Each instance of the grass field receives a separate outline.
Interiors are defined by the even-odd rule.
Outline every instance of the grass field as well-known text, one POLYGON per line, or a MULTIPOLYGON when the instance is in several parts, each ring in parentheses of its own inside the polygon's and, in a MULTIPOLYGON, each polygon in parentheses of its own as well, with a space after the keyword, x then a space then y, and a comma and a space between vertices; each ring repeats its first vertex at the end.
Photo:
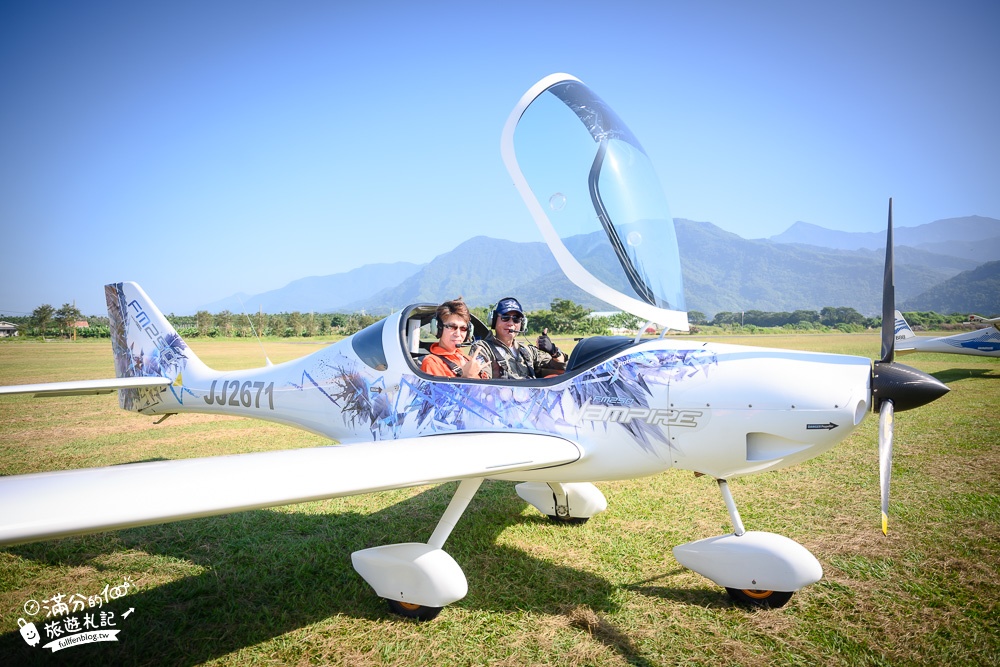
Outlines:
MULTIPOLYGON (((400 490, 0 549, 0 664, 283 665, 815 665, 1000 665, 1000 452, 1000 359, 924 354, 901 358, 949 384, 950 394, 918 410, 898 413, 889 537, 880 534, 875 418, 871 417, 840 447, 799 467, 730 482, 747 529, 779 532, 807 546, 823 564, 824 579, 800 592, 781 610, 747 611, 732 605, 723 589, 677 564, 669 549, 676 544, 732 531, 715 483, 677 470, 639 480, 597 483, 609 501, 609 510, 583 525, 554 525, 519 499, 508 482, 486 482, 445 546, 469 578, 469 594, 428 624, 393 617, 350 565, 351 551, 386 543, 427 540, 456 485, 400 490), (101 605, 120 631, 119 642, 72 647, 53 654, 24 644, 17 629, 27 603, 115 592, 126 593, 101 605)), ((234 418, 182 414, 155 426, 152 419, 118 410, 116 396, 48 399, 0 397, 0 474, 320 445, 323 439, 287 427, 234 418)), ((0 344, 0 385, 113 376, 109 342, 21 342, 0 344)), ((726 337, 724 341, 875 356, 878 335, 831 335, 726 337)), ((255 342, 205 340, 192 343, 202 360, 221 369, 260 365, 261 351, 255 342)), ((267 342, 269 357, 277 363, 312 351, 314 344, 267 342)), ((128 503, 97 488, 80 503, 128 503)), ((31 513, 32 498, 18 499, 18 511, 31 513)), ((42 631, 44 610, 33 617, 42 631)))

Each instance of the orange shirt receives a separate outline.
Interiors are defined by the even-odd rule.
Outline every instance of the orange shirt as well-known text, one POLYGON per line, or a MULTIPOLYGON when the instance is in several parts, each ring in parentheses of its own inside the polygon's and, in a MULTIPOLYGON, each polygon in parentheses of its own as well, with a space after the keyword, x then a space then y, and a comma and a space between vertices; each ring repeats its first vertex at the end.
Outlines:
POLYGON ((422 361, 421 370, 424 372, 433 375, 449 377, 456 377, 456 375, 444 360, 434 355, 439 355, 448 359, 453 362, 461 368, 471 359, 460 350, 457 349, 450 353, 437 343, 433 343, 430 347, 431 354, 426 355, 422 361))

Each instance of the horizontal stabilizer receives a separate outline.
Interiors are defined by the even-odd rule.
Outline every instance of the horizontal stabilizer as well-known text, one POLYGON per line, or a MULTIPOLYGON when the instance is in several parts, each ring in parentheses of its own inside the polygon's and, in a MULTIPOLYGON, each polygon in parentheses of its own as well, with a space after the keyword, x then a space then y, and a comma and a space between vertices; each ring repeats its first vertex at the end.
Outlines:
POLYGON ((398 488, 557 466, 579 460, 582 454, 576 443, 552 436, 523 433, 469 433, 463 432, 389 441, 192 459, 138 463, 100 468, 48 472, 0 478, 0 544, 12 544, 267 507, 398 488), (88 502, 99 489, 101 502, 88 502))
POLYGON ((36 397, 51 397, 106 394, 120 389, 162 387, 168 387, 171 383, 171 379, 162 377, 123 377, 119 378, 20 385, 0 386, 0 395, 7 394, 32 394, 36 397))

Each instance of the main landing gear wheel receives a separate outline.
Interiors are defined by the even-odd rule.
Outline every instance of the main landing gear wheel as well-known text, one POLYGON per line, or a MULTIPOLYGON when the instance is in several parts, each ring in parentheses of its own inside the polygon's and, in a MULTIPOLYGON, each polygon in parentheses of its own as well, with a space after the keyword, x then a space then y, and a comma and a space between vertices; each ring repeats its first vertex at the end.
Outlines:
POLYGON ((432 607, 395 600, 386 598, 388 605, 391 612, 404 617, 414 619, 421 621, 429 621, 435 618, 441 611, 443 607, 432 607))
POLYGON ((789 601, 794 592, 788 592, 768 590, 744 589, 737 589, 727 587, 726 590, 730 597, 738 604, 742 606, 756 608, 779 608, 785 605, 789 601))
POLYGON ((547 515, 550 520, 556 523, 567 524, 577 524, 577 525, 586 523, 590 517, 561 517, 557 515, 550 515, 547 515))

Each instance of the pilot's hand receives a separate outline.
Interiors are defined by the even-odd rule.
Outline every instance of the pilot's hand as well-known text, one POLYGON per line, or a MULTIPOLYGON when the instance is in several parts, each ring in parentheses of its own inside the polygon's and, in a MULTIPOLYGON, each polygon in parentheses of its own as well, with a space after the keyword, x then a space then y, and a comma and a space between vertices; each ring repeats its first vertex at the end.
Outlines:
POLYGON ((554 357, 556 357, 560 352, 557 346, 547 337, 539 336, 537 342, 537 347, 543 351, 554 357))

